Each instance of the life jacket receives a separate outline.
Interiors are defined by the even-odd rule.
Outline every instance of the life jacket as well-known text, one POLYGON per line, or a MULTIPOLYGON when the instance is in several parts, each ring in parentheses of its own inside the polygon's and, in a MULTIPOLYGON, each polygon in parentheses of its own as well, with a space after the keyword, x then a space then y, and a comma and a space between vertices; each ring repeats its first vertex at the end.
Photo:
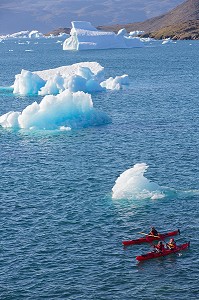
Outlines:
POLYGON ((171 249, 175 249, 176 247, 175 241, 174 243, 168 243, 169 248, 171 249))
POLYGON ((154 247, 160 251, 163 251, 165 249, 164 244, 159 244, 154 247))

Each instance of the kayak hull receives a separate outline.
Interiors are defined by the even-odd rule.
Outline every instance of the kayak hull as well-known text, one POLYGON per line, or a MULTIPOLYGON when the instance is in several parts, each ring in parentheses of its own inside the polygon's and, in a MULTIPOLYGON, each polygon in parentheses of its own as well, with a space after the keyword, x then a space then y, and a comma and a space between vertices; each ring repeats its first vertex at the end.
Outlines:
POLYGON ((157 240, 163 240, 168 237, 173 236, 180 234, 179 228, 178 230, 176 230, 171 232, 160 234, 158 235, 160 236, 147 236, 137 239, 133 240, 129 240, 123 241, 122 242, 123 245, 126 246, 145 243, 150 243, 157 240))
POLYGON ((175 253, 180 251, 185 250, 190 246, 190 242, 188 242, 183 244, 182 244, 176 247, 176 249, 166 249, 162 252, 161 253, 159 252, 149 252, 147 253, 136 257, 136 260, 141 261, 143 261, 155 258, 162 257, 175 253))

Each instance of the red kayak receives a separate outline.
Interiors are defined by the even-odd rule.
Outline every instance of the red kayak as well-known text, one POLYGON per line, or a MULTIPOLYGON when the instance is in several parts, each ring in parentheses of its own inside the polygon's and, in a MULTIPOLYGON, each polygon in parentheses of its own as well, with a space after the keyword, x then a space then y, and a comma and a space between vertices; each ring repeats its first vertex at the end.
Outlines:
POLYGON ((181 251, 186 249, 190 246, 190 242, 189 242, 182 244, 178 246, 174 249, 165 249, 161 252, 149 252, 147 253, 136 257, 136 260, 141 261, 142 261, 155 258, 162 257, 166 256, 167 255, 181 251))
POLYGON ((163 240, 168 237, 173 236, 180 234, 180 230, 178 228, 178 230, 166 233, 160 234, 157 236, 147 235, 144 237, 138 239, 132 240, 121 241, 123 242, 121 243, 125 246, 133 245, 137 244, 146 243, 151 243, 152 241, 159 240, 163 240))

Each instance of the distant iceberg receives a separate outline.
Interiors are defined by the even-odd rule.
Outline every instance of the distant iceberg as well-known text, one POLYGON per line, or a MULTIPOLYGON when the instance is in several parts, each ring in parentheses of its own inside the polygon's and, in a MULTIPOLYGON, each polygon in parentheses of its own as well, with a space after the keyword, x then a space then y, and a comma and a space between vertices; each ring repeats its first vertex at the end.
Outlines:
POLYGON ((126 30, 120 30, 117 35, 113 32, 108 32, 100 31, 93 27, 90 22, 76 21, 72 21, 72 28, 70 34, 71 36, 64 41, 63 46, 63 50, 83 50, 100 49, 123 48, 143 47, 144 45, 140 39, 135 37, 128 36, 126 30))
POLYGON ((29 30, 25 30, 23 31, 22 31, 10 34, 4 35, 0 35, 0 40, 4 40, 21 39, 40 39, 57 38, 62 38, 62 42, 66 37, 69 37, 69 35, 64 33, 61 33, 57 36, 51 34, 47 36, 37 30, 27 31, 29 30))
POLYGON ((83 63, 78 63, 68 66, 64 66, 53 69, 31 72, 27 70, 22 70, 20 74, 15 75, 15 80, 13 86, 13 93, 23 95, 41 95, 43 96, 51 94, 56 95, 66 90, 73 92, 83 91, 88 93, 99 92, 108 89, 115 90, 119 90, 124 86, 129 84, 129 80, 128 75, 117 76, 114 78, 111 77, 106 80, 104 74, 104 69, 99 63, 95 62, 81 62, 83 63))
POLYGON ((136 30, 137 31, 133 31, 129 33, 130 36, 135 37, 136 37, 145 33, 144 31, 136 30))
POLYGON ((22 31, 11 34, 4 35, 0 36, 0 38, 5 40, 6 39, 20 39, 18 38, 22 39, 29 38, 27 39, 40 38, 44 38, 45 36, 43 34, 36 30, 31 31, 25 30, 26 31, 22 31))
POLYGON ((31 38, 40 38, 44 37, 44 35, 36 30, 32 30, 34 31, 29 32, 28 37, 31 38))

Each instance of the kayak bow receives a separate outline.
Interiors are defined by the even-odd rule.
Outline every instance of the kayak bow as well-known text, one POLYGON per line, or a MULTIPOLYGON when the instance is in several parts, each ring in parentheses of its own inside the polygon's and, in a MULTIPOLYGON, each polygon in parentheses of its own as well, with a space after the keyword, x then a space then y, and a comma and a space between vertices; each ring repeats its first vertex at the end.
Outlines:
POLYGON ((146 260, 160 257, 175 253, 186 249, 190 246, 190 242, 189 242, 182 244, 176 247, 176 249, 164 249, 163 252, 149 252, 147 253, 136 257, 136 260, 141 261, 142 261, 146 260))
POLYGON ((170 232, 157 235, 159 236, 154 236, 148 235, 144 237, 138 239, 132 240, 128 240, 122 241, 122 244, 125 246, 133 245, 138 244, 147 243, 151 243, 152 241, 159 240, 163 240, 168 237, 173 236, 180 234, 180 230, 179 229, 174 231, 170 232))

